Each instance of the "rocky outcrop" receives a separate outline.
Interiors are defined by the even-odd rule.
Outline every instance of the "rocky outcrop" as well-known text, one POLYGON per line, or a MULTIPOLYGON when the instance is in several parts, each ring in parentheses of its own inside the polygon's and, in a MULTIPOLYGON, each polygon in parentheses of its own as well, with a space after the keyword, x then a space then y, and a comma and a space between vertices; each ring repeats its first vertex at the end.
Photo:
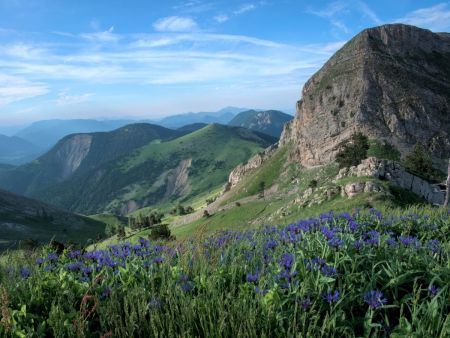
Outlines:
POLYGON ((344 186, 341 190, 341 196, 351 198, 361 193, 386 193, 386 191, 383 186, 374 182, 368 181, 366 182, 361 182, 349 183, 344 186))
POLYGON ((275 144, 266 149, 262 152, 258 153, 245 163, 239 165, 230 173, 227 186, 227 190, 235 186, 248 174, 254 170, 260 167, 265 161, 271 157, 273 153, 277 150, 278 146, 279 145, 275 144))
POLYGON ((352 39, 327 62, 304 86, 301 99, 297 105, 297 111, 295 119, 286 125, 280 140, 280 146, 292 142, 294 146, 289 158, 307 167, 328 163, 334 160, 338 145, 357 131, 361 131, 369 137, 390 142, 404 155, 418 142, 423 143, 429 151, 438 167, 445 170, 446 158, 450 157, 450 34, 434 32, 396 23, 365 30, 352 39))
POLYGON ((56 153, 55 157, 56 163, 61 167, 60 178, 63 180, 67 179, 70 176, 76 171, 88 154, 92 143, 93 136, 89 134, 79 134, 71 137, 64 142, 59 148, 56 153))
POLYGON ((172 197, 177 196, 186 195, 190 192, 191 188, 189 181, 189 171, 188 171, 192 164, 192 158, 184 159, 185 160, 180 161, 179 165, 171 171, 168 175, 166 179, 166 191, 163 200, 167 200, 172 197))
MULTIPOLYGON (((370 157, 357 166, 341 169, 336 179, 337 180, 347 177, 372 177, 389 181, 395 185, 408 190, 421 197, 431 203, 442 205, 445 198, 445 193, 438 186, 408 172, 398 163, 388 160, 382 160, 372 157, 370 157)), ((379 188, 382 192, 382 186, 376 187, 374 182, 366 182, 364 183, 355 183, 347 184, 343 190, 346 196, 351 197, 361 192, 376 192, 379 188)))

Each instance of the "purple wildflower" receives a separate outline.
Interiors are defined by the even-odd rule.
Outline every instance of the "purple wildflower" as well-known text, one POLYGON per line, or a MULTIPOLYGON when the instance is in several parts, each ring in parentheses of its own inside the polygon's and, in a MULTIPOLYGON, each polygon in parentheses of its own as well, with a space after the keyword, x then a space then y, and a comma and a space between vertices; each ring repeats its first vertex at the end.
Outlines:
POLYGON ((303 299, 300 302, 300 307, 304 310, 305 310, 309 309, 312 304, 312 302, 310 298, 311 297, 307 297, 303 299))
POLYGON ((337 271, 335 267, 325 264, 321 269, 322 276, 323 275, 329 277, 335 276, 337 275, 337 271))
POLYGON ((428 291, 429 295, 433 297, 437 295, 437 294, 440 290, 440 288, 433 284, 434 285, 431 285, 428 289, 428 291))
POLYGON ((368 304, 372 309, 377 309, 381 307, 386 304, 388 303, 387 299, 382 297, 384 296, 382 292, 377 290, 373 290, 368 292, 364 295, 364 302, 368 304))
POLYGON ((21 277, 24 279, 26 279, 30 277, 31 275, 31 271, 26 267, 21 267, 20 272, 21 277))
POLYGON ((440 253, 441 249, 440 242, 439 240, 429 240, 427 243, 427 248, 434 254, 440 253))
POLYGON ((246 281, 250 283, 255 283, 257 282, 259 278, 258 274, 256 274, 248 273, 246 276, 246 281))
POLYGON ((333 237, 332 239, 328 240, 328 245, 333 248, 337 249, 342 247, 344 245, 344 241, 341 238, 337 237, 333 237))
POLYGON ((323 299, 327 302, 331 304, 334 302, 336 302, 339 300, 340 294, 338 290, 333 291, 335 292, 331 291, 327 292, 323 294, 323 299))
POLYGON ((57 253, 51 252, 53 253, 49 253, 47 257, 48 260, 51 261, 58 260, 58 258, 59 258, 57 253))
POLYGON ((284 267, 285 270, 290 270, 294 262, 294 257, 293 255, 288 253, 284 253, 281 258, 281 263, 280 263, 282 267, 284 267))
POLYGON ((359 251, 364 247, 364 242, 360 240, 355 240, 357 241, 354 241, 353 245, 356 250, 359 251))

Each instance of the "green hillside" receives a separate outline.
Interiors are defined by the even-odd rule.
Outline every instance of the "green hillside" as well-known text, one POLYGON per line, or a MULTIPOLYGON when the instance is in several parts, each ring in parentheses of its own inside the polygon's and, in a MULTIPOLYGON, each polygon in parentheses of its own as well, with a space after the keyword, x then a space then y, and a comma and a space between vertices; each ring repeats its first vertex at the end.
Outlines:
MULTIPOLYGON (((88 214, 106 212, 124 214, 145 206, 182 200, 201 194, 225 184, 229 173, 237 164, 246 160, 275 141, 272 137, 240 128, 215 125, 209 126, 170 141, 161 140, 163 135, 154 133, 152 138, 148 137, 145 145, 142 137, 135 140, 131 129, 122 129, 120 134, 130 135, 126 141, 123 136, 118 138, 108 138, 111 134, 101 134, 94 140, 90 151, 79 167, 70 177, 58 182, 54 177, 56 169, 54 163, 56 149, 42 157, 38 162, 9 171, 17 177, 29 175, 30 171, 35 173, 34 179, 24 188, 28 195, 72 211, 88 214)), ((172 130, 170 136, 177 132, 172 130)))
POLYGON ((31 239, 43 243, 47 243, 53 238, 58 241, 64 242, 69 241, 84 244, 90 239, 94 240, 105 235, 105 225, 103 221, 90 219, 82 216, 70 213, 41 202, 0 190, 0 251, 15 248, 19 245, 20 241, 31 239))
POLYGON ((274 137, 279 138, 282 132, 284 124, 289 121, 293 119, 293 116, 284 113, 280 111, 273 110, 263 111, 248 110, 240 113, 233 118, 227 125, 242 127, 270 135, 274 137))
POLYGON ((70 179, 88 174, 105 164, 117 159, 154 140, 159 139, 167 140, 180 135, 177 131, 150 124, 132 124, 110 132, 106 132, 87 134, 76 134, 68 136, 59 141, 51 150, 31 163, 8 170, 0 172, 0 187, 13 192, 31 197, 41 198, 44 191, 70 179))

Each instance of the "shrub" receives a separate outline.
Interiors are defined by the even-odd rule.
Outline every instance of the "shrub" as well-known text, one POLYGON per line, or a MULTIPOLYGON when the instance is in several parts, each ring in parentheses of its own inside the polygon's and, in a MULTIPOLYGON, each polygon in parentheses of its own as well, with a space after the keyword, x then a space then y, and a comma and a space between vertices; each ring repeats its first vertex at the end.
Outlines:
POLYGON ((314 179, 312 179, 308 184, 308 188, 313 188, 313 189, 317 187, 318 183, 318 181, 314 179))
POLYGON ((433 171, 432 160, 430 156, 425 150, 422 144, 417 143, 413 148, 409 154, 405 157, 404 164, 407 169, 411 171, 428 177, 432 175, 433 171))
POLYGON ((151 231, 149 237, 151 240, 166 239, 170 239, 171 237, 171 232, 167 224, 160 224, 152 226, 151 231))
POLYGON ((401 155, 397 148, 391 144, 386 141, 383 142, 383 143, 377 140, 371 140, 369 143, 369 148, 367 152, 367 156, 370 157, 372 156, 377 158, 391 160, 396 161, 400 161, 400 157, 401 155))
POLYGON ((363 159, 367 158, 367 152, 369 148, 368 137, 359 132, 352 135, 350 139, 345 141, 340 144, 340 150, 336 156, 336 160, 341 168, 359 165, 363 159))

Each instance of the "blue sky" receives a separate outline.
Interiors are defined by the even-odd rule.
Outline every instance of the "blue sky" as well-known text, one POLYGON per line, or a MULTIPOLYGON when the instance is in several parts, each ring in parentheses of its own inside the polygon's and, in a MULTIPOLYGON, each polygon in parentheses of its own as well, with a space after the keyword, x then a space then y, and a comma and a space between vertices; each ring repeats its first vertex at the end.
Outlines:
POLYGON ((247 107, 280 109, 292 112, 300 94, 302 85, 339 47, 364 28, 386 23, 400 22, 412 24, 435 31, 450 31, 450 1, 394 0, 367 1, 360 0, 316 1, 288 0, 237 1, 233 0, 218 1, 182 0, 178 1, 90 0, 0 0, 0 125, 12 125, 50 118, 118 118, 123 117, 154 118, 187 111, 213 111, 229 105, 247 107))

